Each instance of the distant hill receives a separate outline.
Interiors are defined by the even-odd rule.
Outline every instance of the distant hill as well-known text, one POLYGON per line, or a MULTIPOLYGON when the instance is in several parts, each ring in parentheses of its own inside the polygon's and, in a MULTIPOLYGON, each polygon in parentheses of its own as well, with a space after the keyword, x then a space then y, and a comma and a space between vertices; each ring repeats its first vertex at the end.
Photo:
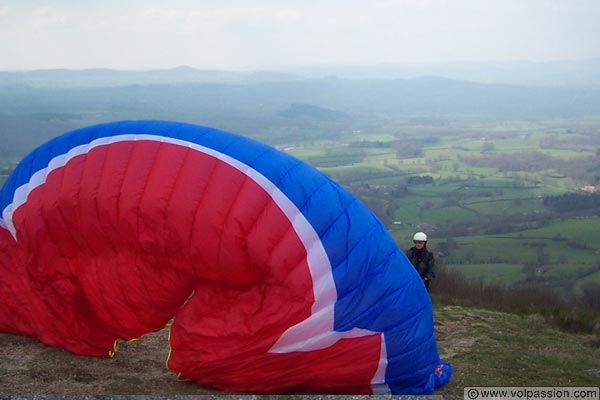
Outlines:
POLYGON ((228 83, 239 84, 273 82, 285 82, 336 77, 340 79, 357 80, 391 80, 419 78, 425 76, 435 76, 449 79, 490 84, 502 84, 526 86, 594 88, 600 88, 600 58, 587 60, 566 60, 543 62, 512 61, 506 62, 458 62, 441 64, 403 65, 389 64, 285 67, 278 70, 212 70, 181 66, 169 69, 143 70, 116 70, 103 68, 79 70, 58 69, 52 70, 16 71, 0 71, 0 86, 17 84, 40 88, 81 88, 156 84, 228 83))
POLYGON ((480 83, 557 87, 600 87, 600 58, 585 60, 563 60, 543 62, 514 61, 494 62, 457 62, 441 64, 424 64, 404 65, 388 64, 353 66, 297 67, 288 69, 291 73, 306 77, 318 77, 333 76, 344 79, 383 79, 387 80, 396 79, 410 79, 428 75, 480 83))
POLYGON ((185 66, 181 66, 172 69, 156 70, 137 70, 133 71, 106 69, 95 69, 73 70, 64 69, 21 71, 0 71, 0 85, 23 85, 38 88, 83 88, 106 87, 138 85, 161 84, 221 83, 275 82, 285 80, 301 79, 288 73, 265 71, 256 71, 242 72, 219 70, 203 70, 185 66))
MULTIPOLYGON (((411 79, 377 80, 356 80, 332 78, 304 79, 277 73, 246 74, 243 82, 232 82, 240 76, 183 68, 177 71, 163 72, 167 75, 174 73, 182 80, 176 83, 134 84, 116 84, 118 76, 124 82, 131 82, 131 75, 102 70, 77 71, 41 71, 23 74, 23 80, 16 79, 19 73, 1 73, 0 79, 0 155, 22 154, 43 140, 70 129, 101 122, 128 119, 164 119, 192 122, 238 132, 253 132, 265 140, 280 141, 291 134, 306 135, 306 130, 318 134, 317 124, 328 124, 327 134, 355 129, 356 123, 368 120, 369 116, 402 116, 412 123, 434 126, 442 125, 448 115, 477 115, 503 119, 553 119, 600 115, 600 88, 566 87, 539 87, 476 83, 430 76, 411 79), (231 81, 225 82, 185 83, 185 76, 216 80, 231 81), (24 82, 35 77, 47 86, 37 87, 24 82), (92 86, 82 87, 75 82, 87 82, 92 86), (64 87, 63 82, 71 82, 73 87, 64 87)), ((141 81, 154 76, 157 82, 172 81, 172 77, 162 79, 162 72, 157 71, 135 76, 141 81)))
MULTIPOLYGON (((167 114, 172 118, 209 111, 223 114, 272 115, 288 108, 293 104, 305 104, 350 114, 355 113, 383 112, 398 115, 466 114, 484 114, 502 117, 567 117, 600 114, 600 88, 557 88, 475 83, 436 77, 422 77, 413 79, 381 80, 354 80, 330 78, 297 80, 259 81, 242 83, 139 84, 135 85, 80 88, 37 88, 21 85, 4 86, 0 92, 0 111, 5 112, 81 113, 96 109, 104 114, 113 111, 130 118, 139 117, 141 113, 148 115, 167 114)), ((307 112, 301 108, 288 110, 293 113, 307 112)), ((70 74, 63 70, 63 79, 69 79, 70 74)), ((74 73, 74 80, 78 79, 78 73, 74 73)))

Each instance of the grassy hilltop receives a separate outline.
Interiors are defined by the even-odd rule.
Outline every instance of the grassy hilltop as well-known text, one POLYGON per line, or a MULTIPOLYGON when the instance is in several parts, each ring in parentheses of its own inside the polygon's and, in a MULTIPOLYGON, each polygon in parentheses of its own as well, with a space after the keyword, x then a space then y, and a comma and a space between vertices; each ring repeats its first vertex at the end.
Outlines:
MULTIPOLYGON (((443 359, 452 363, 454 370, 452 378, 448 384, 434 393, 443 395, 446 399, 463 399, 463 388, 467 386, 597 386, 600 379, 600 338, 587 334, 562 332, 538 315, 519 315, 457 305, 441 304, 434 299, 434 307, 438 348, 443 359)), ((122 343, 116 356, 110 360, 73 355, 61 349, 46 346, 34 339, 0 333, 0 344, 4 350, 0 357, 0 393, 7 395, 28 393, 62 395, 79 395, 93 393, 97 395, 221 395, 219 391, 209 389, 193 383, 178 381, 175 373, 164 368, 168 353, 167 338, 168 329, 149 334, 137 341, 122 343)))
POLYGON ((440 354, 443 359, 452 363, 454 369, 453 376, 449 384, 435 392, 449 399, 463 399, 463 388, 470 386, 598 386, 600 379, 600 337, 588 334, 568 333, 558 330, 538 314, 520 315, 455 305, 435 305, 436 333, 440 354))

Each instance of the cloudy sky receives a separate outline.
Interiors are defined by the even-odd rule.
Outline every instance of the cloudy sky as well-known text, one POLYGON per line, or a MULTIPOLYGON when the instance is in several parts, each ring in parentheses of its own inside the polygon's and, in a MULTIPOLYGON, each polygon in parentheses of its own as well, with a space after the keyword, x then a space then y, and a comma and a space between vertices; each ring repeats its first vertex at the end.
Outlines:
POLYGON ((573 60, 600 57, 600 0, 171 0, 167 1, 145 0, 0 0, 0 70, 25 70, 47 68, 82 68, 105 67, 121 69, 168 68, 183 65, 206 69, 245 69, 272 68, 298 65, 393 64, 424 64, 464 61, 524 60, 528 61, 573 60))

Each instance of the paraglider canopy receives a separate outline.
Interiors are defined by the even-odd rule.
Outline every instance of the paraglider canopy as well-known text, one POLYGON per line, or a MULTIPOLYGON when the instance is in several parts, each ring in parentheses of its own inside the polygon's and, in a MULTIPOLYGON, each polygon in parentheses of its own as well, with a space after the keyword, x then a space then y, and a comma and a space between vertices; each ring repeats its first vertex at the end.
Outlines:
POLYGON ((418 275, 379 220, 361 202, 335 182, 303 162, 273 148, 241 136, 201 126, 162 121, 122 121, 83 128, 55 138, 27 155, 7 180, 0 195, 0 331, 28 335, 79 354, 110 357, 118 339, 129 340, 164 327, 171 319, 168 366, 183 378, 227 391, 281 393, 291 390, 340 393, 429 393, 449 380, 451 367, 439 359, 435 343, 431 303, 418 275))

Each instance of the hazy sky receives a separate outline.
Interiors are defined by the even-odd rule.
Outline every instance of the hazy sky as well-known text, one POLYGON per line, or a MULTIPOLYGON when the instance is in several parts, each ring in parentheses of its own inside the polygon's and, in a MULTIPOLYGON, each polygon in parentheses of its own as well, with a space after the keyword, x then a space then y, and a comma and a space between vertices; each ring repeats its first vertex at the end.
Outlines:
POLYGON ((183 65, 205 68, 274 68, 296 65, 378 64, 383 63, 414 64, 466 61, 522 60, 535 61, 600 58, 600 0, 195 0, 47 0, 0 0, 0 70, 22 70, 46 68, 80 68, 103 67, 126 69, 168 68, 183 65))

